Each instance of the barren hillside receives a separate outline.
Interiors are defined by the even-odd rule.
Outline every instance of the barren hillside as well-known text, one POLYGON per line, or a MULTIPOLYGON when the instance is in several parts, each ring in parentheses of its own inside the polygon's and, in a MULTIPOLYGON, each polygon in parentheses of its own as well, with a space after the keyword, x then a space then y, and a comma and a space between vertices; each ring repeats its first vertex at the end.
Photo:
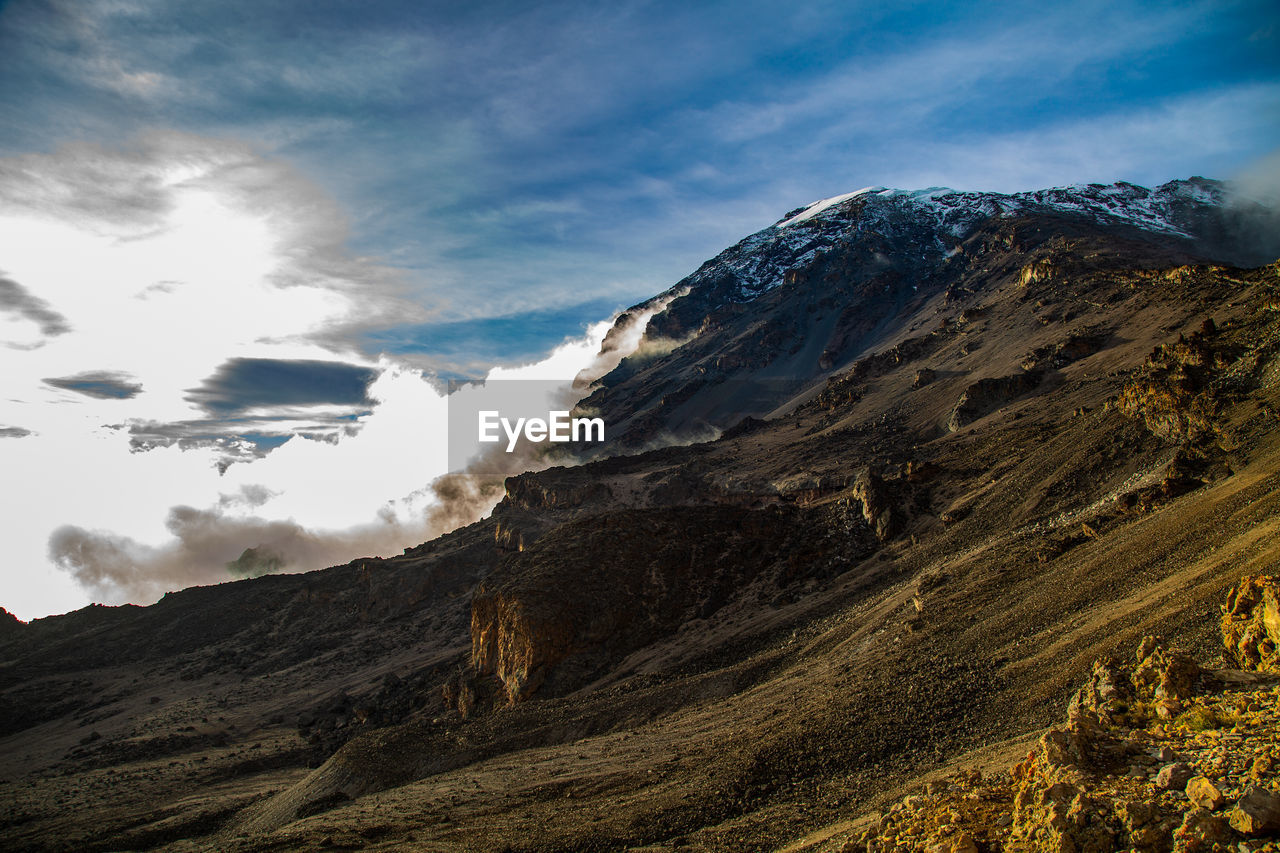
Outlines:
POLYGON ((493 516, 390 559, 180 591, 149 607, 91 608, 0 632, 0 829, 6 850, 800 850, 867 842, 864 817, 947 771, 1011 767, 1065 708, 1095 662, 1153 635, 1209 664, 1223 664, 1217 614, 1226 592, 1244 576, 1275 571, 1280 548, 1280 265, 1262 265, 1236 242, 1213 183, 1188 181, 1149 191, 1127 185, 1006 197, 855 195, 823 208, 796 211, 676 285, 638 350, 580 404, 621 427, 609 458, 512 477, 493 516))

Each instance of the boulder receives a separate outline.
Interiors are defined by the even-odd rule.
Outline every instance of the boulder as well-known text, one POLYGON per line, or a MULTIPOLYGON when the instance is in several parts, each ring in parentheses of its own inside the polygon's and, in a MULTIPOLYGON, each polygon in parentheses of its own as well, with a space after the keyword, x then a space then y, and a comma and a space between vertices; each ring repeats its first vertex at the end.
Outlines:
POLYGON ((1231 813, 1229 821, 1232 828, 1246 836, 1253 837, 1277 833, 1280 829, 1280 797, 1264 788, 1251 786, 1240 799, 1231 813))
POLYGON ((1167 850, 1173 827, 1175 821, 1163 813, 1156 803, 1141 801, 1129 801, 1121 804, 1117 810, 1117 816, 1122 824, 1128 848, 1137 851, 1146 851, 1167 850))
POLYGON ((1187 782, 1185 790, 1189 801, 1196 806, 1211 811, 1219 810, 1225 801, 1223 794, 1211 780, 1204 776, 1195 776, 1187 782))
POLYGON ((1231 839, 1232 833, 1225 819, 1201 808, 1196 808, 1186 813, 1181 824, 1174 832, 1174 853, 1196 853, 1224 848, 1231 839))
POLYGON ((1134 689, 1127 675, 1112 661, 1096 661, 1088 681, 1073 695, 1068 707, 1068 718, 1074 718, 1083 713, 1092 713, 1105 723, 1115 720, 1128 709, 1134 698, 1134 689))
POLYGON ((857 475, 851 490, 851 497, 861 504, 863 517, 881 542, 886 541, 896 534, 900 526, 900 522, 894 510, 893 502, 883 479, 869 470, 864 470, 857 475))
POLYGON ((1013 768, 1012 778, 1016 787, 1013 808, 1012 838, 1034 850, 1069 851, 1076 853, 1111 853, 1117 848, 1105 804, 1089 797, 1085 771, 1093 765, 1098 739, 1107 737, 1095 719, 1086 714, 1079 714, 1063 729, 1050 729, 1023 762, 1013 768))
POLYGON ((935 843, 926 848, 926 853, 979 853, 979 849, 971 835, 964 831, 951 838, 942 840, 935 843))
POLYGON ((1280 575, 1253 575, 1245 578, 1228 593, 1221 620, 1221 629, 1227 657, 1243 669, 1265 671, 1280 671, 1280 655, 1276 652, 1280 644, 1280 575))
POLYGON ((1177 650, 1167 650, 1150 642, 1148 637, 1139 647, 1139 653, 1146 652, 1131 676, 1131 680, 1139 697, 1174 706, 1194 697, 1198 691, 1201 669, 1193 658, 1177 650))
POLYGON ((1191 767, 1185 763, 1177 762, 1163 766, 1156 777, 1156 785, 1167 790, 1184 791, 1188 783, 1195 774, 1191 767))

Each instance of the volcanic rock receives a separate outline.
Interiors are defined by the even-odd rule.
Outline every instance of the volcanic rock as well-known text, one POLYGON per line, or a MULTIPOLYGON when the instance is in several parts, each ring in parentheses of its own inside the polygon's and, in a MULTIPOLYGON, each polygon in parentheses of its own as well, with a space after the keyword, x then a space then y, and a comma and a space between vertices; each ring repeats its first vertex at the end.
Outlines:
POLYGON ((1223 609, 1222 632, 1227 654, 1238 665, 1245 669, 1276 671, 1280 669, 1280 576, 1249 576, 1232 590, 1223 609))
POLYGON ((1230 815, 1230 826, 1247 837, 1255 837, 1280 832, 1280 796, 1269 790, 1257 787, 1250 787, 1236 804, 1230 815))

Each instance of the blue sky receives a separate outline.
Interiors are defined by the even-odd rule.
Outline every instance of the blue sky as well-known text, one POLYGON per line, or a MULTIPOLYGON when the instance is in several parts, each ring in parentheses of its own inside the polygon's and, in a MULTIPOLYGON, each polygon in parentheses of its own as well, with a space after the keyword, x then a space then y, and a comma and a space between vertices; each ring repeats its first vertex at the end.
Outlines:
POLYGON ((126 148, 150 130, 174 131, 247 143, 264 157, 283 161, 330 195, 349 226, 349 247, 401 271, 412 298, 432 316, 405 329, 381 329, 364 343, 369 352, 388 339, 448 368, 466 369, 547 349, 601 316, 601 305, 627 305, 669 285, 727 244, 809 201, 869 184, 1015 190, 1065 183, 1122 179, 1149 184, 1194 173, 1225 177, 1280 144, 1280 34, 1274 5, 1262 2, 1009 4, 797 2, 666 3, 172 2, 46 3, 15 1, 0 10, 0 153, 54 152, 71 139, 126 148), (520 327, 509 320, 527 311, 559 320, 520 327), (469 329, 466 354, 456 351, 457 330, 469 329))
POLYGON ((1195 174, 1226 179, 1269 162, 1280 145, 1280 9, 1268 2, 1124 3, 588 2, 173 2, 169 0, 0 0, 0 469, 17 487, 0 491, 0 520, 10 557, 0 567, 0 604, 28 619, 94 601, 147 603, 166 590, 221 580, 245 548, 267 549, 294 571, 393 553, 484 512, 496 497, 477 493, 466 516, 439 517, 434 478, 447 471, 444 378, 568 379, 592 361, 611 314, 666 289, 725 247, 810 202, 870 185, 1009 191, 1121 179, 1148 186, 1195 174))

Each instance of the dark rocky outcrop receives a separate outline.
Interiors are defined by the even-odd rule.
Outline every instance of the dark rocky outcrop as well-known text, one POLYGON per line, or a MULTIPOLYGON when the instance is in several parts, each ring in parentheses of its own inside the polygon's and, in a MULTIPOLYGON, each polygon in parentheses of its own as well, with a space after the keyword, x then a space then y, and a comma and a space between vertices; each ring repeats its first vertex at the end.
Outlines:
POLYGON ((1105 344, 1106 334, 1098 330, 1073 332, 1062 340, 1049 345, 1039 347, 1022 360, 1021 367, 1027 371, 1041 371, 1061 368, 1099 352, 1105 344))
POLYGON ((9 638, 20 636, 21 632, 26 624, 3 608, 0 608, 0 641, 9 638))
POLYGON ((899 531, 902 521, 898 516, 888 489, 884 480, 869 470, 859 474, 852 487, 849 499, 860 503, 863 517, 881 541, 886 541, 899 531))
MULTIPOLYGON (((729 507, 689 507, 603 514, 562 525, 519 554, 510 556, 476 590, 471 607, 472 667, 480 676, 496 676, 511 702, 572 689, 603 673, 607 665, 692 621, 705 619, 744 595, 759 596, 762 582, 770 596, 794 581, 837 571, 836 551, 869 552, 867 525, 847 519, 847 509, 841 506, 818 513, 780 507, 754 511, 729 507)), ((856 507, 883 527, 888 508, 879 492, 872 491, 873 510, 856 507)))
POLYGON ((1002 377, 982 379, 966 388, 953 408, 946 425, 949 431, 956 432, 976 420, 1001 408, 1034 390, 1043 378, 1042 373, 1031 371, 1024 372, 1002 377))

